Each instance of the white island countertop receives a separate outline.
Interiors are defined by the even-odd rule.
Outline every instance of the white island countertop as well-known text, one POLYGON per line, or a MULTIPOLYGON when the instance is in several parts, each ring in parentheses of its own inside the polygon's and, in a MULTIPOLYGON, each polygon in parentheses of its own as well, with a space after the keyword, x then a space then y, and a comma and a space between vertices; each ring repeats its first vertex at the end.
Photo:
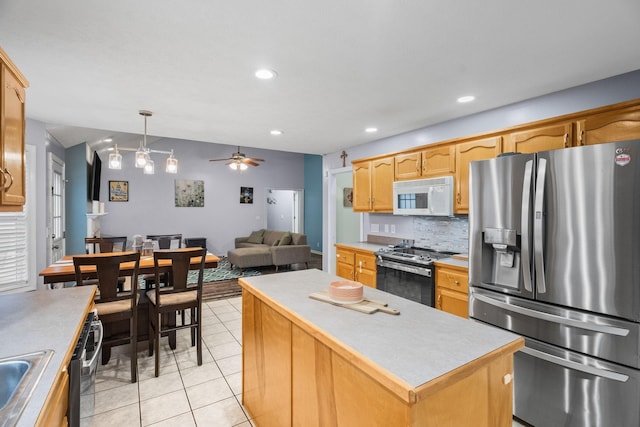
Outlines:
POLYGON ((0 311, 1 315, 0 330, 0 359, 43 350, 54 350, 53 355, 42 375, 18 421, 17 426, 31 426, 35 425, 43 405, 53 386, 55 378, 62 368, 71 345, 77 341, 77 334, 85 319, 89 308, 92 303, 96 288, 94 285, 53 290, 41 290, 0 296, 0 311))
POLYGON ((344 280, 319 270, 312 269, 253 277, 241 278, 240 284, 285 316, 294 316, 297 322, 305 323, 321 333, 335 344, 357 353, 411 387, 416 388, 482 357, 507 345, 521 346, 522 339, 517 335, 453 315, 365 286, 364 297, 388 303, 389 307, 400 311, 400 316, 383 313, 366 314, 309 298, 309 294, 327 289, 331 281, 344 280))

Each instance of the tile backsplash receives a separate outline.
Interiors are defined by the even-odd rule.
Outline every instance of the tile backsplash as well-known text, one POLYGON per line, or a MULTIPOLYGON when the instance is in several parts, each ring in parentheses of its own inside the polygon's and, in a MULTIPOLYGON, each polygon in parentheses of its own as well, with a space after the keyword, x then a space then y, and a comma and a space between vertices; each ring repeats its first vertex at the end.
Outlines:
POLYGON ((469 225, 467 216, 442 217, 413 216, 413 232, 414 246, 442 251, 461 253, 468 253, 468 245, 469 225))

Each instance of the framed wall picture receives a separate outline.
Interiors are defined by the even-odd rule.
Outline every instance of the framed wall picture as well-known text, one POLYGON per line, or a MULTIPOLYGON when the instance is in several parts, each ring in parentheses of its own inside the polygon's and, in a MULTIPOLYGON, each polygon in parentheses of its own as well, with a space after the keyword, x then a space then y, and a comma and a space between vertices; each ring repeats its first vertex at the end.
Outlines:
POLYGON ((343 207, 352 207, 353 205, 353 188, 343 188, 343 207))
POLYGON ((204 207, 204 180, 175 180, 175 207, 204 207))
POLYGON ((128 181, 109 181, 109 201, 118 202, 127 202, 129 197, 129 190, 128 181))
POLYGON ((252 204, 253 202, 253 187, 241 187, 240 190, 240 203, 243 204, 252 204))

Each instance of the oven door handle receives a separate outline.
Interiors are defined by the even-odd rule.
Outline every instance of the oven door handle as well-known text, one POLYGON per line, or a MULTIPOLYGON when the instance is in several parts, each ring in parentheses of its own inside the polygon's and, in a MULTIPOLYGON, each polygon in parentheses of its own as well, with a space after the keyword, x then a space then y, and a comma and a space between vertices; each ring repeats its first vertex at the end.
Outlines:
POLYGON ((379 260, 377 264, 379 267, 383 267, 415 274, 422 276, 431 277, 432 273, 430 268, 419 267, 407 265, 404 264, 391 262, 383 260, 379 260))
POLYGON ((538 311, 516 305, 503 302, 487 296, 474 293, 473 298, 491 305, 499 307, 505 310, 517 313, 542 320, 591 331, 596 332, 619 336, 627 336, 630 332, 628 329, 612 326, 596 324, 597 323, 576 320, 556 315, 538 311))
POLYGON ((102 349, 102 344, 104 336, 104 328, 102 322, 98 321, 96 325, 99 332, 99 338, 92 357, 89 361, 83 360, 83 368, 89 368, 94 365, 97 358, 101 353, 102 349))

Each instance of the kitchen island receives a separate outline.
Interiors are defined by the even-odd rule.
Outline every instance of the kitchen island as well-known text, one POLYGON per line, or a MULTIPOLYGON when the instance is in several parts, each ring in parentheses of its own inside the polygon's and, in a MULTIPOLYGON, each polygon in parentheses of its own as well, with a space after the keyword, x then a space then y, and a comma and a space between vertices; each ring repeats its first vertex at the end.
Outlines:
POLYGON ((523 346, 524 340, 516 335, 471 321, 365 286, 365 297, 385 302, 402 313, 396 316, 383 313, 366 314, 311 299, 308 294, 324 290, 338 277, 314 269, 239 279, 243 292, 243 397, 243 403, 257 426, 439 426, 510 427, 512 423, 512 387, 513 353, 523 346))
POLYGON ((0 325, 0 359, 45 350, 53 350, 53 354, 42 374, 18 421, 16 426, 59 425, 65 417, 68 403, 68 365, 74 348, 87 315, 92 308, 96 289, 95 285, 55 290, 44 290, 0 296, 0 310, 2 321, 0 325))

